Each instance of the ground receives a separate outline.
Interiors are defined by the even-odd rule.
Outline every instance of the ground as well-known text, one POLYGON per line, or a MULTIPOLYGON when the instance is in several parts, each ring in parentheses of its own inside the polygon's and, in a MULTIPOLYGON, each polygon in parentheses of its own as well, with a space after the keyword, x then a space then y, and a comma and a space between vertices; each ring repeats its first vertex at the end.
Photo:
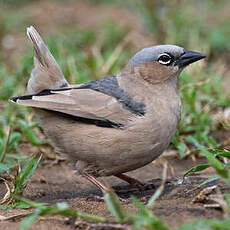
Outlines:
MULTIPOLYGON (((142 168, 129 173, 128 174, 143 181, 152 181, 157 187, 161 185, 162 171, 162 165, 166 160, 169 165, 167 179, 163 193, 152 209, 157 216, 166 222, 169 226, 174 227, 182 224, 197 218, 222 218, 223 216, 221 209, 205 208, 203 203, 192 203, 193 199, 197 196, 202 189, 198 189, 197 186, 206 179, 211 176, 214 172, 208 169, 201 173, 192 175, 187 177, 182 185, 178 185, 178 179, 182 177, 183 173, 192 167, 200 163, 204 163, 206 159, 199 159, 194 162, 189 158, 184 160, 180 160, 173 156, 162 157, 150 164, 142 168)), ((72 208, 82 212, 103 216, 111 219, 112 217, 103 201, 94 200, 94 195, 102 196, 100 191, 82 177, 77 175, 64 163, 56 165, 42 166, 37 169, 32 179, 28 185, 24 193, 25 197, 35 201, 46 202, 52 204, 59 202, 67 202, 72 208)), ((71 229, 68 218, 55 216, 56 217, 42 217, 29 229, 37 229, 41 230, 50 229, 71 229)), ((118 193, 123 197, 128 197, 132 194, 141 199, 145 198, 147 200, 154 194, 155 189, 142 192, 134 191, 130 193, 118 193)), ((14 221, 1 222, 0 229, 16 229, 20 221, 14 221)), ((8 211, 0 211, 0 215, 9 216, 24 212, 20 210, 10 210, 8 211)), ((118 185, 124 185, 126 184, 115 178, 111 177, 107 179, 111 186, 118 185)), ((136 212, 133 204, 129 203, 123 205, 128 212, 136 212)), ((219 184, 220 189, 226 192, 226 186, 219 182, 214 182, 207 185, 219 184)), ((79 225, 76 229, 81 229, 79 225)), ((95 228, 98 229, 105 229, 103 228, 95 228)))

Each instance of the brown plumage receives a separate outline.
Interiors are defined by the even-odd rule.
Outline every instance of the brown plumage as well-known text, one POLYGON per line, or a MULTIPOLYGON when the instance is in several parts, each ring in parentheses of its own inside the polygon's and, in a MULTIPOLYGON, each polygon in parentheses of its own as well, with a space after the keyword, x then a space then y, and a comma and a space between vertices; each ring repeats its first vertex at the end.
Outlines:
POLYGON ((35 107, 40 120, 40 124, 48 138, 52 141, 56 151, 67 155, 71 161, 75 163, 77 171, 103 190, 106 188, 93 177, 114 175, 131 183, 138 182, 124 175, 123 173, 139 168, 149 163, 159 156, 168 146, 180 121, 181 108, 180 99, 177 92, 177 83, 178 77, 183 68, 189 64, 206 57, 200 53, 189 51, 175 45, 165 45, 149 47, 142 50, 133 57, 119 75, 79 85, 70 85, 65 79, 58 65, 34 27, 29 27, 27 33, 34 46, 34 67, 27 88, 29 95, 12 98, 11 101, 27 106, 35 107))

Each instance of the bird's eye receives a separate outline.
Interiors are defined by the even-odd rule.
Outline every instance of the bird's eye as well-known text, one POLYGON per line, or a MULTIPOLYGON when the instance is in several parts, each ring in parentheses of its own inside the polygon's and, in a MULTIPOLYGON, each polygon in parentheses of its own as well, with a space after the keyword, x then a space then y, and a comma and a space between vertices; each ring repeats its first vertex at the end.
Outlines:
POLYGON ((164 65, 168 65, 171 64, 172 60, 171 56, 169 54, 163 53, 165 54, 161 54, 158 58, 158 62, 164 65))

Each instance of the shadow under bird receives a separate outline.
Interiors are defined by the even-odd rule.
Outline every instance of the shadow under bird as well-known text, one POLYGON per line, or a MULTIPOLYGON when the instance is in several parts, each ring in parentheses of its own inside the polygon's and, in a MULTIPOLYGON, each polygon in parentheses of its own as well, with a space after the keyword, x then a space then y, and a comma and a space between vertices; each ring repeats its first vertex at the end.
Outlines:
POLYGON ((48 138, 52 141, 56 151, 67 155, 69 159, 75 166, 79 173, 105 192, 108 188, 95 178, 102 176, 115 176, 139 187, 144 187, 145 184, 123 173, 142 167, 156 159, 169 145, 177 129, 181 115, 181 104, 177 89, 177 83, 179 75, 186 66, 206 57, 202 54, 173 45, 161 45, 144 48, 133 56, 123 70, 117 76, 110 76, 83 84, 71 85, 67 82, 59 66, 36 30, 32 26, 27 29, 27 34, 34 47, 34 66, 27 87, 27 95, 9 99, 15 103, 36 108, 35 112, 39 115, 40 124, 48 138))

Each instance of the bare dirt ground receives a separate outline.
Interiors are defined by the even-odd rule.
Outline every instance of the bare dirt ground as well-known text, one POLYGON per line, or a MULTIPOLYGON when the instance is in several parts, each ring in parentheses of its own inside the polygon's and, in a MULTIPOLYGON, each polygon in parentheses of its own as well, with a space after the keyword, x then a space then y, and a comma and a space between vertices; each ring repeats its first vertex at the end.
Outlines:
MULTIPOLYGON (((178 180, 186 170, 197 164, 204 163, 204 159, 200 159, 193 163, 191 159, 179 160, 175 157, 162 157, 141 169, 128 173, 130 175, 144 181, 152 181, 157 187, 161 185, 162 169, 162 163, 168 160, 169 166, 167 179, 163 193, 152 209, 155 214, 170 226, 177 226, 197 218, 223 218, 223 212, 219 209, 209 208, 205 208, 203 203, 192 203, 193 199, 197 196, 202 189, 198 189, 196 186, 214 173, 212 170, 207 169, 204 173, 192 175, 187 177, 182 185, 178 185, 178 180)), ((112 220, 112 216, 107 209, 105 203, 94 199, 94 195, 102 196, 100 191, 80 176, 75 175, 74 171, 70 170, 65 163, 51 166, 40 166, 36 171, 32 179, 28 185, 24 193, 25 197, 35 201, 44 202, 51 204, 58 202, 65 202, 69 204, 71 208, 79 211, 102 216, 112 220)), ((66 218, 56 216, 54 217, 41 217, 30 229, 37 229, 41 230, 50 229, 70 229, 73 227, 66 218)), ((154 193, 156 189, 142 191, 134 190, 129 193, 118 193, 121 197, 128 198, 131 194, 141 199, 148 200, 154 193)), ((9 221, 1 222, 0 229, 16 229, 19 224, 19 220, 9 221)), ((4 211, 0 210, 0 215, 9 216, 29 211, 15 210, 4 211)), ((125 183, 113 177, 107 178, 111 186, 118 185, 125 186, 125 183)), ((129 213, 138 211, 131 202, 123 205, 129 213)), ((221 191, 230 190, 218 180, 206 186, 217 184, 221 191)), ((82 228, 78 225, 74 227, 77 229, 85 229, 89 225, 81 222, 82 228)), ((92 229, 114 229, 112 228, 89 228, 92 229)))

